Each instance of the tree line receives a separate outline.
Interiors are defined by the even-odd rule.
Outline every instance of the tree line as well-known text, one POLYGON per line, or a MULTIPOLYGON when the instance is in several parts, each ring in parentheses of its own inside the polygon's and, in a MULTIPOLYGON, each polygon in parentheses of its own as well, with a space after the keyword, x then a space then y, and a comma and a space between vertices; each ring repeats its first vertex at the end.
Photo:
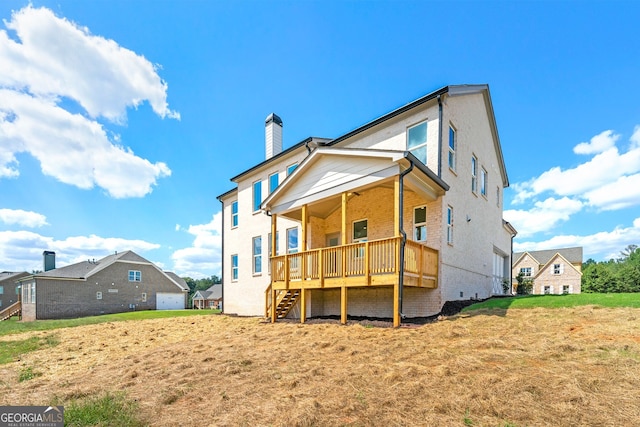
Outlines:
POLYGON ((597 262, 592 259, 588 259, 583 265, 582 271, 583 273, 581 285, 583 292, 612 293, 631 292, 640 292, 640 248, 636 245, 628 245, 620 254, 619 258, 606 261, 597 262))

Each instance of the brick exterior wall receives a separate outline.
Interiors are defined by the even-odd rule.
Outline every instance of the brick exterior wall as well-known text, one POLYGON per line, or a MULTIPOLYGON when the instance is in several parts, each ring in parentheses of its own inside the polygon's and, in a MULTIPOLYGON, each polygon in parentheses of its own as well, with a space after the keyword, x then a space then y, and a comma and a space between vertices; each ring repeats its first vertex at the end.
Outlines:
POLYGON ((151 310, 156 309, 156 294, 160 292, 185 294, 185 304, 187 294, 154 267, 149 265, 117 261, 109 266, 93 275, 87 280, 73 280, 36 278, 36 300, 35 315, 37 319, 55 319, 72 318, 137 310, 151 310), (128 282, 128 270, 136 270, 141 272, 141 282, 128 282), (146 302, 142 300, 142 293, 148 294, 146 302), (97 299, 97 292, 102 292, 102 299, 97 299), (132 303, 136 308, 129 308, 132 303))

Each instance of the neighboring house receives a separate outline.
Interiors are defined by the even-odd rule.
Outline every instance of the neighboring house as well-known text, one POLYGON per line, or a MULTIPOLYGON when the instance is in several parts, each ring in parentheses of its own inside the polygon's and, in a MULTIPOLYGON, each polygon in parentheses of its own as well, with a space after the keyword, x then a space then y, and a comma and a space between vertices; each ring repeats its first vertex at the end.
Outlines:
POLYGON ((20 298, 20 289, 17 282, 20 278, 30 275, 26 272, 12 272, 4 271, 0 273, 0 320, 4 320, 4 318, 16 314, 16 311, 10 307, 15 306, 18 311, 20 307, 17 304, 20 298))
POLYGON ((73 318, 87 316, 141 310, 186 309, 189 288, 185 282, 172 273, 163 271, 151 262, 131 251, 116 253, 99 260, 89 260, 55 269, 55 252, 44 251, 44 272, 24 277, 19 280, 22 291, 22 320, 73 318))
POLYGON ((509 185, 488 85, 460 85, 441 88, 335 139, 308 138, 283 151, 282 146, 282 120, 273 113, 265 120, 266 160, 231 179, 236 187, 218 197, 223 206, 223 270, 224 312, 245 315, 267 314, 273 320, 287 316, 304 320, 308 317, 339 315, 343 324, 349 316, 392 318, 397 327, 403 317, 424 317, 438 314, 446 301, 483 298, 503 293, 503 280, 510 280, 513 227, 502 219, 503 189, 509 185))
POLYGON ((525 278, 534 280, 532 294, 574 294, 581 293, 582 262, 583 252, 583 247, 566 248, 523 252, 513 254, 514 261, 512 270, 513 286, 517 285, 516 278, 521 272, 525 278))
POLYGON ((194 293, 192 300, 192 308, 197 309, 203 309, 207 308, 212 309, 218 309, 222 308, 222 284, 215 284, 206 290, 199 290, 194 293))

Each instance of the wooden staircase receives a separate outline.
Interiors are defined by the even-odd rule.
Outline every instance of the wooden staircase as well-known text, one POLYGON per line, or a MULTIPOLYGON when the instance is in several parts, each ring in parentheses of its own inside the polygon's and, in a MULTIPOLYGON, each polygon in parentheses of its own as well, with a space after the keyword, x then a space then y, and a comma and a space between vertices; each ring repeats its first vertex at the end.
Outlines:
MULTIPOLYGON (((285 318, 298 301, 300 297, 301 291, 300 289, 295 289, 291 290, 281 290, 277 292, 275 309, 276 313, 276 319, 281 319, 285 318)), ((271 302, 269 296, 271 293, 271 286, 269 286, 267 290, 267 303, 265 313, 265 317, 271 317, 271 302)))
POLYGON ((19 301, 9 306, 0 312, 0 321, 3 321, 8 319, 16 315, 21 315, 21 301, 19 301))

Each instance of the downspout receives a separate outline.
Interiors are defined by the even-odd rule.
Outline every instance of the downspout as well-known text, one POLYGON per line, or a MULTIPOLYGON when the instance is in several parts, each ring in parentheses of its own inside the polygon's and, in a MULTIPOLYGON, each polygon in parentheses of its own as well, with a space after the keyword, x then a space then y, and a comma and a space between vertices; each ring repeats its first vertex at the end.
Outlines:
POLYGON ((399 304, 400 318, 402 319, 405 317, 403 313, 403 292, 404 270, 405 249, 407 236, 403 226, 403 212, 404 202, 403 204, 404 191, 403 178, 413 170, 414 164, 411 159, 407 158, 410 163, 410 167, 399 174, 399 231, 401 235, 401 241, 399 263, 399 304))
POLYGON ((224 290, 224 270, 225 260, 224 247, 225 247, 224 243, 225 241, 224 236, 225 232, 224 219, 224 204, 222 200, 220 200, 222 207, 222 225, 221 230, 222 228, 221 239, 222 243, 221 248, 221 279, 220 277, 221 284, 221 288, 222 308, 221 313, 225 313, 225 309, 226 303, 225 305, 224 290))
POLYGON ((443 127, 442 123, 443 115, 443 108, 441 100, 441 95, 438 95, 437 98, 439 111, 438 114, 439 122, 438 145, 438 159, 437 176, 442 179, 441 173, 442 169, 441 164, 442 166, 442 135, 443 127))

